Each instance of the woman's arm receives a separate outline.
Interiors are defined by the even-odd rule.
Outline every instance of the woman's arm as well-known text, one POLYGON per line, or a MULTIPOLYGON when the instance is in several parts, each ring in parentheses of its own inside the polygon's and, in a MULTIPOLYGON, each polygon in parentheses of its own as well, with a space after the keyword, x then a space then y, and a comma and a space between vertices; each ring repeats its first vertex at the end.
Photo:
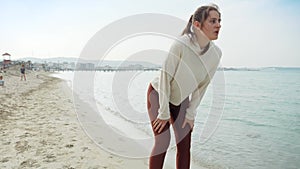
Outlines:
POLYGON ((173 43, 171 47, 168 55, 162 67, 159 84, 158 86, 159 100, 159 105, 160 107, 158 111, 158 118, 162 120, 166 120, 170 119, 169 103, 170 93, 170 84, 175 74, 176 69, 179 63, 182 52, 181 42, 178 41, 180 40, 178 40, 173 43))

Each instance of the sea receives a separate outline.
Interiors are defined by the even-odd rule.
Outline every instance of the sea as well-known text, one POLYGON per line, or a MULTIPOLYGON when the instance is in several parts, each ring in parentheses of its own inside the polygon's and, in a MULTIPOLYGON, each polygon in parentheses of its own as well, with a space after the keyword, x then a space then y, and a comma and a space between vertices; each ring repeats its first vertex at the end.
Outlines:
MULTIPOLYGON (((243 70, 220 70, 216 72, 223 76, 222 82, 224 90, 217 92, 214 84, 210 84, 197 110, 197 114, 192 136, 192 159, 195 164, 211 169, 300 169, 300 68, 279 68, 260 69, 255 71, 243 70), (204 127, 210 128, 210 135, 205 137, 201 137, 204 127), (212 116, 217 116, 212 124, 208 123, 212 116), (222 101, 213 101, 218 99, 218 94, 222 101), (214 110, 214 105, 220 108, 214 110)), ((100 112, 104 120, 115 128, 121 130, 132 138, 147 137, 153 137, 147 112, 146 98, 146 94, 149 83, 153 78, 159 75, 159 71, 127 71, 113 72, 111 71, 103 72, 75 71, 77 72, 57 72, 53 76, 66 80, 70 88, 84 100, 88 100, 85 93, 91 93, 98 106, 104 108, 105 112, 100 112), (93 88, 77 87, 75 90, 76 84, 75 77, 84 77, 92 74, 93 79, 89 83, 93 84, 93 88), (133 133, 130 127, 135 128, 137 132, 133 133), (119 120, 111 120, 114 117, 119 120)), ((174 150, 175 145, 174 143, 169 147, 174 150)))

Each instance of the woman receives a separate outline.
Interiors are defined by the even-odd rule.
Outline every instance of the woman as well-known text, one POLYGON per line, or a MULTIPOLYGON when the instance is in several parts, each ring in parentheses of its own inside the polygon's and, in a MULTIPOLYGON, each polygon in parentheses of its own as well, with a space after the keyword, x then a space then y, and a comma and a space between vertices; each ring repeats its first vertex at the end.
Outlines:
POLYGON ((147 96, 147 101, 148 113, 151 121, 153 132, 155 136, 155 143, 149 161, 149 169, 162 169, 166 152, 170 142, 170 136, 169 125, 172 124, 176 139, 177 146, 176 169, 190 169, 190 156, 191 134, 194 125, 194 121, 196 113, 196 109, 200 103, 208 85, 216 70, 220 60, 221 55, 221 51, 212 41, 218 38, 220 27, 221 15, 216 5, 200 6, 191 17, 181 36, 172 44, 167 58, 164 63, 159 77, 154 79, 149 86, 147 96))

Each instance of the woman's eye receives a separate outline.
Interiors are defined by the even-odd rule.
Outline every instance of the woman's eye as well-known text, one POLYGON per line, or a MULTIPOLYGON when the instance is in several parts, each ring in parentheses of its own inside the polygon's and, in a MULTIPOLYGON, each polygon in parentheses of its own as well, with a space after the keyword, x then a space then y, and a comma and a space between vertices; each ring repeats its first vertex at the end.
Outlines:
POLYGON ((214 20, 209 21, 213 24, 216 24, 218 21, 220 23, 221 22, 220 18, 219 20, 214 19, 214 20))

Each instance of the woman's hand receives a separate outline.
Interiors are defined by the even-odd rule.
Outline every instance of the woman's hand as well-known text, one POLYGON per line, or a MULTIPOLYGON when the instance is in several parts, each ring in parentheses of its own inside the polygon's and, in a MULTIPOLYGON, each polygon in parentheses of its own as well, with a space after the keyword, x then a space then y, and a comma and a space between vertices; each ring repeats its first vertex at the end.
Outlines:
POLYGON ((153 123, 153 127, 155 131, 155 132, 160 133, 162 130, 163 132, 163 130, 166 125, 170 120, 169 119, 167 120, 162 120, 157 118, 153 123))
POLYGON ((194 25, 193 26, 194 30, 193 28, 195 34, 196 34, 197 39, 198 43, 201 48, 202 49, 206 47, 210 41, 210 40, 200 28, 201 26, 200 24, 199 27, 194 25))
POLYGON ((186 125, 186 124, 190 125, 190 128, 193 129, 194 125, 194 120, 190 120, 186 118, 185 119, 182 126, 183 129, 186 125))

